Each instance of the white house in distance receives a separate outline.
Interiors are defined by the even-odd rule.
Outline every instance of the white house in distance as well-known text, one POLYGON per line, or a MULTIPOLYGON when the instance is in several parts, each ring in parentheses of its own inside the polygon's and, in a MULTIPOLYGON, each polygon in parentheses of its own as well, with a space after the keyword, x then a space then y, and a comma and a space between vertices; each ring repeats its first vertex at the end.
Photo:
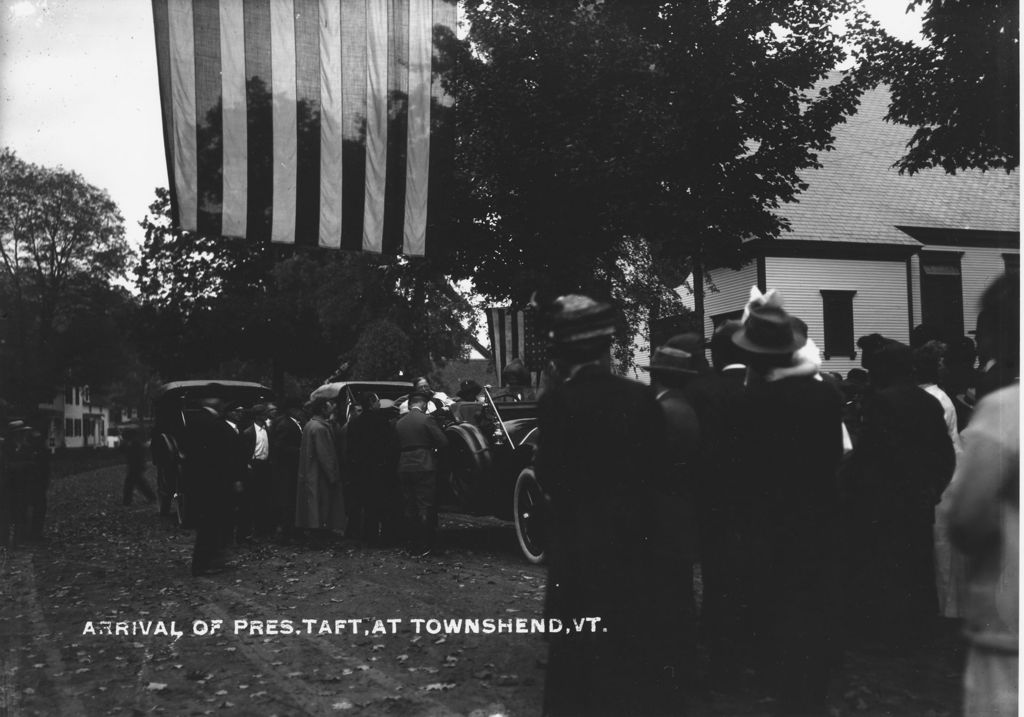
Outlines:
MULTIPOLYGON (((855 340, 873 332, 907 343, 913 328, 924 323, 956 336, 974 331, 980 296, 987 284, 1004 272, 1019 273, 1019 172, 970 170, 951 175, 938 168, 901 176, 894 167, 914 129, 884 121, 889 99, 887 88, 866 92, 857 113, 835 129, 835 150, 818 155, 822 168, 801 175, 809 188, 779 210, 790 221, 792 230, 771 241, 750 242, 746 247, 750 262, 740 270, 712 269, 707 272, 712 288, 705 291, 703 319, 706 337, 721 321, 739 316, 753 286, 780 291, 787 311, 807 322, 810 336, 823 351, 823 370, 843 373, 860 364, 855 340)), ((694 297, 687 292, 681 296, 688 308, 695 309, 694 297)))
POLYGON ((68 386, 64 388, 63 394, 57 394, 50 404, 40 404, 39 408, 50 417, 49 442, 51 448, 61 448, 105 447, 107 443, 107 433, 110 426, 110 415, 109 408, 103 405, 93 404, 89 386, 68 386))

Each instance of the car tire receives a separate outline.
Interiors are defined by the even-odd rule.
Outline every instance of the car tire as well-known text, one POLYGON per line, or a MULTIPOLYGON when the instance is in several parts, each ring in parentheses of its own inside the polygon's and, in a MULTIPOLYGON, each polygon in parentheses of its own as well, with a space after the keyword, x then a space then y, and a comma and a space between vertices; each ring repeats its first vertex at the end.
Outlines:
POLYGON ((536 476, 533 466, 527 466, 521 470, 516 479, 513 494, 513 505, 515 530, 520 549, 526 559, 533 564, 543 563, 546 557, 546 497, 536 476))

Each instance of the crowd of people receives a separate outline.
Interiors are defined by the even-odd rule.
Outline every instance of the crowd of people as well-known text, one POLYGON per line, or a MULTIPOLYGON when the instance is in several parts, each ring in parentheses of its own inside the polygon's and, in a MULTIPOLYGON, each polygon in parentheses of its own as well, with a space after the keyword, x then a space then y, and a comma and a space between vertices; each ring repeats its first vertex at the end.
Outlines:
POLYGON ((472 380, 464 382, 456 402, 432 391, 426 378, 418 378, 401 404, 383 407, 380 398, 372 392, 359 393, 350 407, 343 396, 337 399, 317 397, 305 403, 296 399, 248 406, 218 399, 205 400, 202 411, 188 421, 180 450, 186 499, 198 533, 192 567, 194 575, 216 572, 232 565, 227 558, 230 546, 262 540, 323 545, 342 537, 374 545, 404 545, 412 555, 423 556, 434 550, 437 520, 437 477, 441 450, 448 444, 435 413, 440 406, 447 416, 468 404, 476 406, 481 386, 472 380))
POLYGON ((924 645, 944 627, 943 616, 963 618, 972 643, 965 684, 967 715, 1016 715, 1019 289, 1016 280, 1003 276, 984 294, 976 337, 977 369, 970 338, 942 343, 925 330, 915 330, 911 346, 875 334, 860 340, 862 367, 843 377, 827 373, 804 322, 786 312, 780 295, 754 290, 742 319, 719 325, 710 341, 711 366, 705 365, 703 340, 696 334, 680 334, 654 350, 648 367, 653 391, 610 371, 609 348, 616 327, 612 307, 580 295, 557 301, 548 333, 561 382, 541 396, 537 474, 551 499, 547 616, 568 620, 581 615, 601 615, 604 633, 552 635, 544 700, 545 715, 682 715, 700 674, 717 690, 735 689, 751 675, 772 693, 778 715, 828 715, 828 688, 851 644, 897 653, 924 645), (693 568, 699 564, 701 605, 697 609, 693 568))

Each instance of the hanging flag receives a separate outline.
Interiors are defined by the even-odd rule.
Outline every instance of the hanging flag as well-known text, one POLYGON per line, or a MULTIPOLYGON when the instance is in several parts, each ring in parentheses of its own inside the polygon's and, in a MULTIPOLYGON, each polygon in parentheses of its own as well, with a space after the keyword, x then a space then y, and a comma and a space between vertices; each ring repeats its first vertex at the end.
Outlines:
POLYGON ((506 307, 492 307, 487 309, 487 316, 492 352, 496 374, 500 378, 503 370, 513 359, 519 358, 530 373, 534 374, 543 370, 546 362, 545 341, 538 335, 535 325, 535 313, 531 310, 516 310, 506 307))
POLYGON ((451 167, 451 103, 440 84, 438 39, 454 38, 457 0, 152 0, 167 164, 174 226, 206 235, 239 237, 279 243, 425 255, 428 227, 437 225, 442 190, 451 183, 441 174, 451 167))

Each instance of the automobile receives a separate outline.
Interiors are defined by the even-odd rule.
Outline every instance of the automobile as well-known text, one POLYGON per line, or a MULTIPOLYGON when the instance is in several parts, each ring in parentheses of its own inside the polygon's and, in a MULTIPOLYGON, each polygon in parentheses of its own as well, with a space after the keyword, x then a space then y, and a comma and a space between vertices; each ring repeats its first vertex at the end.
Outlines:
POLYGON ((190 508, 188 464, 185 449, 185 435, 191 420, 201 411, 204 400, 215 398, 250 405, 275 401, 274 394, 267 386, 253 382, 213 379, 172 381, 158 388, 154 397, 154 410, 155 422, 152 429, 151 449, 153 462, 157 469, 157 490, 161 515, 175 515, 180 526, 185 528, 192 527, 194 523, 190 508))
POLYGON ((357 395, 364 392, 374 392, 381 400, 382 407, 387 408, 393 407, 402 399, 406 398, 411 390, 411 382, 389 381, 340 381, 321 385, 310 394, 310 400, 323 398, 342 403, 344 407, 343 412, 346 421, 350 418, 357 404, 357 395))
POLYGON ((488 386, 481 391, 482 406, 475 416, 467 420, 452 420, 444 429, 450 443, 446 458, 448 485, 452 498, 460 510, 470 513, 490 515, 514 522, 516 538, 521 552, 530 563, 538 564, 544 562, 546 549, 545 526, 546 496, 536 475, 534 460, 539 434, 537 424, 538 407, 536 401, 521 401, 509 394, 493 394, 488 386))

